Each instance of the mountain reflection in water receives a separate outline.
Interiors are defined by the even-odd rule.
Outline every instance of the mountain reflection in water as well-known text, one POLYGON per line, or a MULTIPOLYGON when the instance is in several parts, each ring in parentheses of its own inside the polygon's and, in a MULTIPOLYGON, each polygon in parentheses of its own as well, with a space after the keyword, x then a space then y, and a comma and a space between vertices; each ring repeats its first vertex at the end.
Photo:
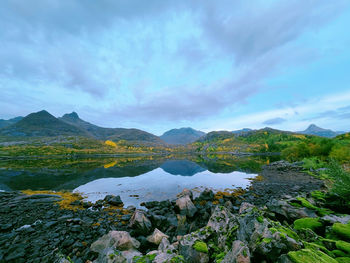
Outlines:
POLYGON ((56 190, 81 191, 90 200, 96 200, 110 194, 120 195, 126 205, 132 204, 138 206, 141 201, 172 199, 184 188, 197 189, 211 188, 215 190, 233 189, 239 187, 244 188, 250 184, 248 178, 254 177, 259 171, 262 165, 270 162, 270 157, 261 157, 239 158, 228 156, 190 156, 174 159, 165 158, 160 156, 128 156, 130 157, 107 158, 67 159, 8 160, 0 162, 0 189, 5 191, 30 189, 35 190, 56 190))

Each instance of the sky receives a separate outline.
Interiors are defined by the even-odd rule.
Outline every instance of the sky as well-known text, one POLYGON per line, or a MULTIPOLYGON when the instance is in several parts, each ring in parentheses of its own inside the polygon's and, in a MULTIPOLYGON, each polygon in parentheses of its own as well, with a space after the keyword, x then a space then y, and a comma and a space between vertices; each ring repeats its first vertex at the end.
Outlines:
POLYGON ((350 131, 350 2, 346 0, 256 0, 252 1, 240 0, 203 1, 195 0, 99 0, 1 0, 0 9, 0 118, 5 119, 21 116, 44 109, 57 117, 73 111, 77 112, 82 119, 104 127, 134 127, 159 135, 172 128, 189 127, 205 131, 271 127, 277 129, 297 131, 305 129, 309 124, 314 123, 322 127, 340 131, 350 131))

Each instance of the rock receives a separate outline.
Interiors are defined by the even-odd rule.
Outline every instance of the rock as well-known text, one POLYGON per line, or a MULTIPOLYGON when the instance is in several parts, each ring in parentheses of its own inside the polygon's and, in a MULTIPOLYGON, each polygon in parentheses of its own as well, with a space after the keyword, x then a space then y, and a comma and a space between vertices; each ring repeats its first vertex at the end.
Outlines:
POLYGON ((350 221, 350 215, 344 215, 340 216, 334 215, 327 215, 320 218, 324 221, 326 221, 332 224, 337 223, 348 224, 350 221))
POLYGON ((206 188, 202 193, 201 191, 200 197, 199 195, 198 200, 201 200, 210 201, 214 199, 214 194, 212 190, 206 188))
POLYGON ((147 239, 149 242, 154 244, 159 245, 161 242, 163 238, 168 239, 169 237, 169 236, 163 233, 159 230, 156 228, 152 234, 153 235, 148 236, 147 239))
POLYGON ((126 259, 128 263, 132 263, 133 262, 133 258, 137 256, 142 256, 142 253, 138 252, 140 251, 134 250, 130 249, 132 250, 122 251, 122 256, 126 259))
POLYGON ((147 234, 151 231, 152 225, 151 221, 148 219, 144 211, 139 209, 136 209, 131 218, 129 223, 129 227, 134 228, 138 233, 143 234, 147 234))
POLYGON ((266 205, 270 212, 272 212, 278 215, 278 216, 282 216, 290 222, 300 218, 312 217, 316 219, 317 215, 314 211, 304 207, 298 208, 300 207, 295 207, 286 202, 287 201, 273 199, 269 202, 266 205))
POLYGON ((222 249, 226 248, 225 247, 226 242, 229 237, 227 234, 228 233, 234 228, 238 228, 237 224, 237 220, 235 216, 225 207, 221 206, 216 206, 216 207, 211 216, 207 224, 207 227, 211 229, 212 231, 216 232, 217 236, 218 247, 222 249))
POLYGON ((109 204, 116 206, 120 206, 124 204, 123 203, 119 195, 118 196, 110 195, 106 195, 104 199, 104 201, 108 203, 109 204))
POLYGON ((177 231, 178 235, 182 235, 186 234, 187 230, 186 219, 186 215, 177 215, 177 231))
POLYGON ((193 194, 191 190, 184 188, 186 189, 182 189, 184 190, 176 196, 179 198, 187 196, 192 200, 193 200, 193 194))
POLYGON ((243 202, 240 207, 239 211, 239 215, 240 214, 251 212, 251 211, 255 206, 249 203, 245 202, 243 202))
POLYGON ((210 236, 212 232, 209 226, 204 228, 202 228, 197 231, 182 237, 179 242, 179 253, 184 257, 185 261, 185 262, 194 263, 205 263, 209 262, 209 258, 207 244, 203 241, 205 240, 210 236))
POLYGON ((109 233, 103 236, 96 241, 91 245, 91 250, 98 253, 102 253, 103 251, 107 249, 112 248, 123 251, 123 250, 136 249, 140 246, 140 242, 133 238, 132 238, 128 232, 124 231, 110 231, 109 233))
POLYGON ((229 251, 221 262, 222 263, 250 263, 250 253, 249 249, 246 244, 245 244, 241 241, 237 240, 235 241, 234 241, 232 245, 232 249, 229 251))
POLYGON ((185 215, 191 217, 193 217, 197 210, 197 209, 191 200, 190 195, 186 195, 182 196, 176 200, 176 207, 181 215, 185 215))

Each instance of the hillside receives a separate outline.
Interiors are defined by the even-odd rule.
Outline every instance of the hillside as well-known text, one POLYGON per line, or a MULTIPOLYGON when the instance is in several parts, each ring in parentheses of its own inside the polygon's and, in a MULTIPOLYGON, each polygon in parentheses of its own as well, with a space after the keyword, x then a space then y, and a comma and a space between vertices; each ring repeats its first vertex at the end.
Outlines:
POLYGON ((166 132, 162 135, 160 137, 162 140, 169 144, 186 144, 191 143, 195 141, 204 135, 205 135, 205 133, 201 131, 190 128, 181 128, 179 129, 173 129, 166 132))
POLYGON ((7 127, 13 124, 18 122, 19 121, 23 119, 23 117, 19 116, 20 117, 16 117, 11 119, 6 120, 2 119, 0 119, 0 129, 3 128, 7 127))
POLYGON ((164 142, 157 136, 147 132, 138 129, 116 128, 105 128, 94 125, 79 118, 78 114, 74 112, 64 115, 59 119, 84 131, 88 134, 94 138, 102 140, 108 140, 117 141, 122 140, 138 142, 149 143, 163 144, 164 142))
POLYGON ((4 128, 0 129, 0 135, 4 136, 33 137, 39 137, 64 136, 68 135, 71 136, 87 136, 86 132, 74 126, 64 122, 56 118, 45 110, 34 113, 28 115, 16 123, 4 128))
POLYGON ((329 130, 331 129, 326 129, 319 127, 314 124, 311 124, 306 130, 298 132, 298 133, 310 135, 314 135, 324 137, 332 138, 337 136, 338 135, 343 133, 344 132, 335 131, 329 130))

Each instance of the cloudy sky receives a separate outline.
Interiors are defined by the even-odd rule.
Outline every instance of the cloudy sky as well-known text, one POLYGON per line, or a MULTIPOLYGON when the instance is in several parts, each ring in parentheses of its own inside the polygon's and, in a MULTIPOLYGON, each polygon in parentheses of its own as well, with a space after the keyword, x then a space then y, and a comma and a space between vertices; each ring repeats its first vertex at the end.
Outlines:
POLYGON ((188 126, 206 131, 215 130, 233 130, 245 127, 258 128, 267 126, 288 130, 301 130, 311 123, 337 130, 350 130, 350 2, 346 0, 256 0, 252 1, 240 0, 203 1, 195 0, 99 0, 2 0, 0 7, 0 118, 6 119, 45 109, 57 117, 74 110, 85 120, 106 127, 136 127, 159 135, 167 129, 188 126))

